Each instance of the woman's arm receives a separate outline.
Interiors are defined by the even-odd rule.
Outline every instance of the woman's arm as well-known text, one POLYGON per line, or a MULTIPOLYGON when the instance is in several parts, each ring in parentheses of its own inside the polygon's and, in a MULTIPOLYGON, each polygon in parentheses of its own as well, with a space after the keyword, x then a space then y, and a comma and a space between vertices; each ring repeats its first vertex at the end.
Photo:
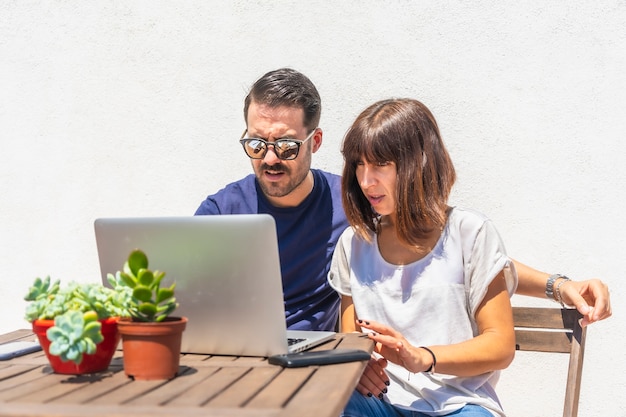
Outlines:
POLYGON ((343 295, 341 297, 341 303, 340 330, 342 333, 346 333, 353 332, 362 330, 356 324, 356 315, 353 302, 352 297, 343 295))
MULTIPOLYGON (((608 287, 605 283, 598 279, 592 279, 581 281, 568 281, 561 284, 560 289, 563 303, 571 306, 575 306, 578 311, 585 316, 582 322, 582 326, 610 317, 612 314, 608 287)), ((550 275, 546 273, 536 270, 520 262, 513 260, 518 274, 518 281, 517 294, 542 298, 547 296, 545 293, 547 281, 550 275)), ((562 278, 556 281, 554 286, 558 285, 562 278)))
POLYGON ((415 373, 429 370, 433 364, 433 358, 429 350, 432 351, 436 358, 435 372, 461 376, 472 376, 499 369, 505 368, 512 362, 515 352, 515 338, 510 300, 503 273, 501 271, 488 287, 487 294, 478 308, 476 315, 479 335, 468 341, 450 345, 426 346, 430 350, 410 345, 400 333, 386 326, 377 323, 359 320, 362 327, 367 328, 374 331, 368 335, 377 343, 376 350, 389 361, 402 365, 410 371, 415 373))

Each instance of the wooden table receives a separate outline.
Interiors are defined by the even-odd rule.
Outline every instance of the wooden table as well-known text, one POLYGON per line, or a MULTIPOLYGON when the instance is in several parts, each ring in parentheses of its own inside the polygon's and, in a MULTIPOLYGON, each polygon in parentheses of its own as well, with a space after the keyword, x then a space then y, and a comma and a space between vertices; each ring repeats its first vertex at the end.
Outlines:
MULTIPOLYGON (((270 364, 263 358, 199 355, 190 354, 182 355, 179 376, 169 381, 134 381, 125 376, 122 365, 122 352, 118 350, 107 372, 79 376, 63 375, 53 373, 42 351, 6 361, 0 361, 0 416, 152 416, 259 416, 336 417, 346 404, 357 383, 366 362, 357 362, 300 368, 284 368, 270 364)), ((372 343, 360 334, 337 334, 336 338, 315 349, 356 348, 372 351, 372 343)), ((15 340, 34 340, 31 330, 19 330, 0 336, 0 343, 15 340)))

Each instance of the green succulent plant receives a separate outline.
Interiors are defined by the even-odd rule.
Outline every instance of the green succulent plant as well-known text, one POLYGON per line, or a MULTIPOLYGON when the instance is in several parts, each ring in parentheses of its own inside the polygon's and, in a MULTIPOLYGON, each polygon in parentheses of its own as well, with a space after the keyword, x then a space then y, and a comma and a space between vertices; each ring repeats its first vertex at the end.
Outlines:
POLYGON ((70 282, 67 286, 61 287, 59 280, 52 282, 49 276, 44 279, 36 278, 24 299, 30 302, 26 308, 25 319, 30 322, 37 320, 55 320, 55 325, 49 329, 46 334, 51 343, 49 352, 65 361, 71 360, 78 364, 82 363, 83 354, 94 354, 97 344, 103 340, 100 320, 112 317, 128 317, 127 298, 125 294, 104 286, 99 283, 82 283, 70 282))
POLYGON ((31 302, 26 307, 25 319, 30 322, 39 319, 54 319, 58 316, 69 311, 87 312, 92 311, 96 312, 98 319, 105 319, 109 317, 126 316, 130 315, 126 309, 125 298, 114 290, 106 287, 99 283, 86 283, 80 284, 72 281, 62 288, 58 279, 52 283, 49 276, 44 279, 36 278, 33 284, 29 289, 24 299, 31 302))
POLYGON ((83 313, 73 310, 55 318, 55 325, 46 331, 47 338, 51 341, 49 353, 58 356, 65 362, 70 360, 78 364, 82 363, 83 354, 94 354, 96 351, 96 345, 104 340, 101 330, 101 324, 98 320, 98 316, 95 311, 91 311, 83 313))
POLYGON ((165 274, 161 271, 148 269, 149 263, 145 253, 138 249, 131 252, 121 271, 117 271, 116 275, 108 274, 107 278, 110 284, 119 294, 123 294, 126 298, 126 304, 131 317, 134 321, 151 322, 162 322, 179 306, 174 296, 175 288, 175 283, 167 287, 160 287, 165 274), (125 292, 124 288, 130 289, 131 293, 125 292))

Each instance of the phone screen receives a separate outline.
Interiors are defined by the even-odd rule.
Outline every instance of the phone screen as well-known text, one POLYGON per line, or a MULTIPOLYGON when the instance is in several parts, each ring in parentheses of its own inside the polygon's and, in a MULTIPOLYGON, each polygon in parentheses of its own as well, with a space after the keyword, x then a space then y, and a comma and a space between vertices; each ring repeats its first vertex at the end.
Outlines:
POLYGON ((12 358, 20 356, 41 350, 41 347, 39 343, 35 341, 14 341, 16 342, 11 342, 0 344, 0 360, 8 360, 12 358))

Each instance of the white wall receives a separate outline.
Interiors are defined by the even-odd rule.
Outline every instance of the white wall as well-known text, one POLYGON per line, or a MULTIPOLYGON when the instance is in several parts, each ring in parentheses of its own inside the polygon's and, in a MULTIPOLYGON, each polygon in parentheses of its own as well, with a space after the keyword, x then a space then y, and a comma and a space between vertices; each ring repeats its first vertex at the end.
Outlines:
MULTIPOLYGON (((191 215, 206 195, 252 171, 237 141, 244 128, 241 103, 250 84, 268 70, 288 65, 307 74, 317 84, 323 99, 324 145, 314 158, 315 166, 339 173, 342 162, 339 152, 341 137, 357 113, 373 101, 391 96, 408 96, 420 99, 433 110, 457 166, 459 179, 452 203, 477 208, 493 217, 513 257, 546 271, 566 273, 575 278, 601 277, 611 288, 615 316, 590 328, 580 404, 580 416, 626 416, 626 407, 621 399, 626 388, 623 267, 626 227, 622 214, 626 179, 625 148, 626 4, 622 1, 515 2, 365 1, 229 1, 4 1, 0 3, 0 263, 2 277, 0 333, 28 326, 22 318, 25 290, 36 276, 87 281, 100 279, 92 223, 98 216, 191 215)), ((510 416, 559 416, 564 375, 554 359, 520 358, 504 375, 499 391, 510 416), (546 395, 526 394, 531 388, 546 395)), ((517 304, 534 302, 516 297, 517 304)))

